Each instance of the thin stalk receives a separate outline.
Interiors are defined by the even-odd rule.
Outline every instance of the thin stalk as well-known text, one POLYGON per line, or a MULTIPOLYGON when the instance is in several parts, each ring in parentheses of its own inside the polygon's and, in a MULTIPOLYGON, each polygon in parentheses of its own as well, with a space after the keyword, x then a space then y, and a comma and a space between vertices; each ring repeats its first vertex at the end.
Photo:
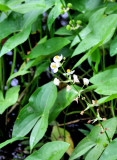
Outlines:
POLYGON ((65 130, 65 126, 67 114, 68 110, 70 106, 71 105, 69 105, 66 110, 64 120, 64 142, 66 137, 65 130))
POLYGON ((3 88, 2 83, 3 85, 2 76, 3 76, 2 73, 2 56, 0 59, 0 90, 4 91, 3 90, 3 88))
POLYGON ((30 49, 31 50, 32 50, 32 46, 31 43, 30 38, 29 36, 28 41, 30 49))
MULTIPOLYGON (((96 113, 95 112, 92 107, 89 107, 89 108, 97 119, 98 119, 99 124, 101 125, 107 138, 110 144, 110 139, 105 129, 104 128, 103 124, 102 123, 98 118, 96 113)), ((70 82, 71 84, 77 92, 78 92, 76 88, 72 82, 70 82)), ((63 69, 63 65, 62 67, 63 71, 66 73, 64 67, 63 69)), ((87 104, 89 103, 84 99, 84 100, 86 103, 87 104)), ((66 77, 69 79, 68 75, 66 74, 66 77)), ((81 96, 80 94, 81 98, 83 98, 82 94, 81 96)))
MULTIPOLYGON (((15 68, 16 62, 16 47, 14 50, 13 58, 12 69, 11 67, 10 77, 13 73, 15 68)), ((10 86, 10 84, 11 80, 7 85, 7 90, 10 86)))
POLYGON ((111 100, 111 108, 112 116, 115 117, 114 106, 113 104, 113 100, 111 100))

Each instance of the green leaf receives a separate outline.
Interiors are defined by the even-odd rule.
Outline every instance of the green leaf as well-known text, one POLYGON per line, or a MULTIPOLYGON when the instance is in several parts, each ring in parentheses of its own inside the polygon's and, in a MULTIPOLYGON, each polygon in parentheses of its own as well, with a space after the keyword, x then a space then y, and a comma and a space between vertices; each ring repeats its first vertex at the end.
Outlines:
POLYGON ((49 62, 46 62, 42 64, 37 67, 34 77, 36 77, 40 75, 41 73, 47 69, 48 66, 49 68, 49 62))
POLYGON ((117 82, 117 78, 114 78, 110 79, 108 81, 108 79, 105 81, 103 81, 105 82, 99 85, 97 85, 97 89, 95 91, 96 93, 106 95, 117 94, 117 84, 116 86, 117 82))
POLYGON ((54 141, 64 141, 68 143, 69 145, 70 143, 70 145, 67 151, 65 152, 68 153, 69 157, 70 156, 74 149, 74 144, 70 134, 67 130, 64 130, 64 128, 61 128, 57 126, 54 126, 51 133, 51 140, 54 141), (64 140, 64 136, 65 134, 65 138, 64 140))
POLYGON ((101 5, 102 3, 102 1, 100 0, 94 0, 96 1, 92 0, 77 0, 79 1, 75 0, 72 0, 72 3, 71 0, 67 0, 67 4, 69 2, 71 2, 73 6, 72 8, 82 12, 85 13, 86 11, 95 9, 101 5))
POLYGON ((117 149, 116 151, 117 145, 117 138, 115 139, 106 147, 105 151, 104 151, 99 159, 100 160, 116 160, 117 158, 117 149))
POLYGON ((117 98, 117 94, 112 94, 112 95, 104 97, 98 100, 98 104, 100 105, 104 103, 112 100, 117 98))
POLYGON ((66 89, 67 88, 65 88, 58 92, 57 98, 54 105, 51 110, 49 118, 49 122, 50 122, 56 119, 56 118, 60 113, 60 112, 66 108, 67 106, 71 104, 76 97, 78 97, 78 92, 82 89, 79 87, 77 88, 77 92, 74 88, 74 87, 71 86, 72 88, 68 93, 66 89))
POLYGON ((55 8, 52 8, 48 16, 47 24, 50 31, 52 25, 55 20, 59 15, 61 10, 61 3, 59 0, 58 3, 57 1, 54 7, 55 8))
POLYGON ((2 56, 6 53, 10 51, 14 48, 20 44, 21 44, 26 41, 29 36, 31 30, 31 26, 29 26, 29 27, 17 34, 8 39, 3 46, 0 53, 0 56, 2 56))
POLYGON ((117 54, 117 35, 112 41, 110 45, 110 55, 111 57, 117 54))
POLYGON ((41 115, 42 114, 45 112, 48 112, 53 105, 57 97, 57 89, 53 82, 54 81, 50 82, 37 89, 31 96, 29 100, 30 105, 33 107, 36 112, 41 115))
POLYGON ((44 7, 46 6, 42 3, 36 1, 34 2, 26 3, 13 7, 12 8, 13 11, 24 14, 25 13, 30 12, 30 11, 39 9, 40 7, 44 7))
POLYGON ((28 134, 35 124, 40 117, 41 116, 37 114, 39 113, 36 113, 34 109, 32 108, 30 104, 27 104, 20 112, 15 122, 13 129, 12 137, 22 137, 28 134))
POLYGON ((65 46, 70 43, 70 41, 64 38, 58 37, 54 37, 56 38, 52 38, 48 40, 44 43, 43 44, 39 44, 33 49, 32 50, 28 56, 26 57, 31 59, 35 58, 38 58, 36 57, 42 56, 49 55, 55 52, 56 52, 65 46))
POLYGON ((58 35, 73 35, 74 32, 72 31, 67 30, 66 27, 62 27, 56 31, 55 34, 58 35))
POLYGON ((74 66, 73 69, 77 67, 81 64, 87 59, 88 59, 88 58, 100 45, 104 42, 101 41, 90 50, 81 58, 80 59, 74 66))
POLYGON ((96 45, 101 41, 103 41, 103 45, 104 44, 108 41, 110 40, 113 35, 115 31, 115 27, 117 19, 117 15, 116 14, 110 15, 106 17, 102 17, 104 16, 102 15, 105 10, 105 8, 98 10, 94 15, 93 14, 91 18, 90 16, 89 24, 92 31, 92 32, 87 35, 85 39, 81 42, 75 50, 73 54, 73 56, 74 56, 86 51, 87 50, 96 45))
POLYGON ((0 40, 1 40, 9 35, 14 32, 16 32, 20 30, 22 25, 23 25, 22 22, 23 17, 19 14, 13 13, 12 13, 6 18, 8 19, 6 19, 0 23, 0 40))
POLYGON ((25 160, 60 160, 67 149, 68 149, 69 145, 69 144, 64 142, 58 141, 54 141, 56 142, 49 142, 45 144, 45 145, 40 148, 42 149, 40 149, 32 154, 33 155, 28 156, 25 160))
MULTIPOLYGON (((76 147, 71 156, 69 160, 73 160, 83 155, 88 151, 89 151, 86 155, 85 160, 94 159, 92 160, 97 160, 100 156, 102 153, 104 149, 104 144, 109 144, 109 143, 105 134, 104 132, 103 134, 99 133, 103 130, 98 126, 100 125, 98 125, 94 127, 93 128, 88 136, 86 137, 82 140, 80 142, 76 147)), ((103 122, 102 123, 104 127, 104 128, 108 128, 108 130, 106 130, 109 137, 111 138, 113 137, 116 130, 116 126, 117 118, 112 118, 108 120, 103 122)))
POLYGON ((0 11, 6 12, 7 11, 11 9, 6 5, 2 4, 0 4, 0 5, 0 11))
POLYGON ((12 143, 18 140, 29 139, 26 137, 16 137, 11 139, 4 141, 6 142, 0 143, 0 149, 6 146, 7 145, 12 143))
POLYGON ((19 71, 11 75, 7 81, 8 84, 12 79, 17 77, 23 75, 30 73, 30 71, 25 71, 21 70, 23 71, 19 71))
POLYGON ((105 82, 105 81, 110 80, 113 78, 117 78, 117 68, 111 68, 113 69, 109 69, 99 73, 95 75, 91 78, 90 77, 90 82, 96 85, 100 85, 105 82))
POLYGON ((31 133, 30 140, 30 149, 32 150, 34 147, 41 139, 44 135, 47 129, 48 125, 48 113, 44 113, 40 119, 38 121, 34 127, 31 133))
POLYGON ((0 90, 0 114, 2 114, 7 108, 16 103, 17 99, 18 99, 18 95, 20 88, 20 86, 15 86, 17 87, 13 87, 9 89, 8 89, 5 95, 5 99, 3 96, 2 92, 0 90))

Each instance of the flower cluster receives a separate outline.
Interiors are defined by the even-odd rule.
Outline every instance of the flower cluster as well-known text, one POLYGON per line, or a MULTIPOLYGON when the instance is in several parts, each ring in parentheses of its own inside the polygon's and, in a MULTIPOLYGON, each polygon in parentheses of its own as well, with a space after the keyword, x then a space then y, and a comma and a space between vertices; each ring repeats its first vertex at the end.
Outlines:
POLYGON ((61 65, 61 63, 60 63, 63 58, 62 54, 61 56, 56 55, 53 59, 54 63, 53 61, 50 66, 54 73, 57 73, 58 71, 58 69, 61 65))
POLYGON ((78 21, 72 20, 70 20, 68 25, 66 27, 67 30, 75 30, 79 28, 81 26, 82 22, 81 20, 76 20, 78 21))
POLYGON ((72 8, 72 4, 70 3, 69 3, 68 2, 67 7, 63 7, 65 6, 61 5, 61 14, 63 14, 71 9, 69 8, 72 8))

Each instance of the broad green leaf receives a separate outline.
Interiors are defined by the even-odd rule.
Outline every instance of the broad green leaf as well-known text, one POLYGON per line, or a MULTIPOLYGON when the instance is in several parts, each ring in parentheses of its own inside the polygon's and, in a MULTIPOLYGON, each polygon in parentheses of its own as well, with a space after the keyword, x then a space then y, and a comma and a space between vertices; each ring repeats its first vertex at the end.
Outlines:
POLYGON ((115 139, 106 147, 105 151, 104 151, 99 159, 100 160, 116 160, 117 158, 117 138, 115 139))
POLYGON ((1 90, 0 93, 0 114, 1 114, 9 107, 16 103, 16 101, 17 101, 20 88, 20 86, 15 86, 17 87, 13 87, 9 89, 8 89, 5 95, 5 99, 3 96, 1 90))
POLYGON ((30 149, 32 150, 37 143, 41 140, 45 133, 47 129, 48 125, 48 112, 42 115, 42 116, 38 121, 34 127, 31 133, 30 140, 30 149))
POLYGON ((13 78, 23 75, 30 73, 30 71, 25 71, 21 70, 23 71, 19 71, 11 75, 7 81, 8 84, 13 78))
MULTIPOLYGON (((116 14, 110 15, 106 17, 101 17, 103 15, 99 15, 99 17, 97 18, 95 18, 96 19, 95 21, 94 19, 94 18, 99 12, 100 10, 98 10, 90 19, 89 24, 91 28, 92 32, 87 35, 85 39, 81 42, 75 50, 73 54, 73 56, 74 56, 86 51, 92 47, 96 45, 101 41, 103 41, 103 45, 104 44, 108 41, 110 40, 113 35, 115 31, 115 27, 117 19, 117 15, 116 14), (97 22, 97 19, 99 19, 98 20, 97 22)), ((102 9, 101 9, 102 14, 103 13, 105 9, 106 8, 102 9)))
POLYGON ((29 139, 26 137, 16 137, 11 139, 4 141, 6 142, 0 143, 0 149, 6 146, 7 145, 12 143, 18 140, 20 140, 29 139))
POLYGON ((110 79, 108 81, 108 79, 99 85, 97 85, 97 89, 95 91, 96 93, 106 95, 117 94, 117 84, 116 86, 117 82, 117 78, 114 78, 110 79))
POLYGON ((104 97, 98 100, 98 104, 100 105, 104 103, 112 100, 117 98, 117 94, 112 94, 112 95, 104 97))
POLYGON ((78 0, 74 0, 70 1, 72 0, 67 0, 67 4, 68 2, 71 3, 72 3, 73 7, 73 9, 75 9, 84 13, 89 10, 92 10, 97 8, 98 7, 102 4, 102 1, 100 0, 94 0, 96 1, 92 0, 80 0, 76 1, 78 0))
POLYGON ((78 97, 78 92, 82 89, 79 87, 77 88, 77 92, 74 88, 73 86, 72 88, 68 93, 66 89, 67 88, 65 88, 58 92, 57 98, 52 108, 50 113, 49 120, 50 122, 54 120, 55 120, 62 110, 64 110, 67 106, 71 104, 76 97, 78 97))
POLYGON ((29 36, 31 30, 31 26, 29 26, 29 27, 22 31, 17 34, 16 34, 7 40, 3 46, 0 53, 0 56, 2 56, 6 53, 10 51, 17 46, 22 43, 26 41, 29 36))
POLYGON ((87 59, 88 59, 88 58, 100 45, 104 42, 101 41, 90 50, 81 58, 80 59, 74 66, 73 69, 77 67, 81 64, 87 59))
POLYGON ((61 2, 59 1, 57 2, 56 3, 54 7, 50 12, 48 16, 47 24, 50 31, 52 25, 55 20, 59 15, 61 10, 61 2))
POLYGON ((100 85, 106 81, 109 80, 111 81, 111 79, 116 78, 117 78, 117 68, 111 68, 113 69, 109 69, 99 73, 95 75, 91 78, 90 77, 90 82, 96 85, 100 85))
POLYGON ((11 9, 6 5, 0 3, 0 11, 6 12, 7 11, 11 9))
POLYGON ((13 7, 12 8, 13 11, 24 14, 25 13, 30 12, 30 11, 39 9, 40 7, 44 7, 46 6, 42 3, 41 5, 39 2, 35 1, 35 2, 26 3, 13 7))
POLYGON ((36 58, 40 56, 44 56, 49 55, 55 52, 56 52, 62 48, 70 43, 70 41, 64 38, 58 37, 54 37, 56 38, 52 38, 48 40, 44 43, 43 44, 39 44, 33 49, 32 50, 28 56, 26 57, 31 59, 36 58))
POLYGON ((25 160, 60 160, 67 149, 68 149, 69 145, 68 143, 60 141, 56 141, 54 142, 49 142, 45 144, 45 145, 40 148, 42 149, 40 149, 32 154, 33 155, 28 156, 25 160))
POLYGON ((1 40, 9 35, 14 32, 20 31, 22 26, 23 26, 22 20, 23 18, 24 17, 19 14, 15 13, 11 13, 5 20, 0 23, 0 40, 1 40))
POLYGON ((49 112, 49 111, 53 105, 56 99, 57 95, 57 89, 53 82, 54 81, 50 82, 37 89, 36 90, 31 96, 29 100, 29 102, 31 106, 39 115, 43 114, 45 112, 49 112))
POLYGON ((28 26, 32 24, 37 20, 39 15, 43 14, 45 12, 55 4, 56 3, 52 0, 50 1, 46 0, 45 3, 45 7, 39 7, 39 9, 35 10, 33 10, 25 14, 24 14, 23 18, 24 16, 24 20, 22 21, 24 21, 23 26, 23 28, 27 28, 28 26))
POLYGON ((111 57, 117 54, 117 35, 112 41, 110 45, 110 55, 111 57))
POLYGON ((64 130, 64 129, 57 126, 54 126, 51 133, 51 140, 54 141, 64 141, 68 143, 69 145, 70 143, 70 145, 67 151, 65 152, 68 153, 69 157, 71 155, 74 149, 74 144, 70 134, 67 130, 64 130), (65 140, 64 137, 64 133, 65 135, 65 140))
MULTIPOLYGON (((104 144, 109 144, 109 143, 105 134, 104 132, 103 134, 99 133, 103 130, 98 126, 100 125, 98 125, 94 127, 93 128, 91 131, 89 135, 82 140, 80 142, 76 147, 71 156, 69 160, 73 160, 83 155, 88 151, 89 151, 86 155, 85 159, 88 160, 90 159, 97 160, 100 156, 105 148, 104 149, 104 144)), ((116 125, 117 127, 116 121, 117 123, 117 118, 112 118, 108 120, 103 122, 102 123, 104 127, 105 128, 109 128, 106 131, 109 137, 111 138, 113 137, 116 130, 116 125)))
POLYGON ((13 129, 12 137, 22 137, 28 134, 35 124, 40 117, 41 116, 37 114, 39 113, 36 113, 34 109, 32 108, 30 104, 27 104, 20 112, 15 122, 13 129))

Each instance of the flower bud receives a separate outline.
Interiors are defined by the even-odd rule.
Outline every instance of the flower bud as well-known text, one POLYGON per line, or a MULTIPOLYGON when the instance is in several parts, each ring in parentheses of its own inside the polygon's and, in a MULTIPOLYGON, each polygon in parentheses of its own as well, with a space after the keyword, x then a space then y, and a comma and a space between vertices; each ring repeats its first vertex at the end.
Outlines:
POLYGON ((63 14, 66 12, 63 10, 61 10, 60 13, 63 14))
POLYGON ((67 25, 66 28, 67 30, 71 30, 71 29, 70 25, 67 25))
POLYGON ((82 24, 82 21, 81 20, 77 20, 76 23, 80 25, 82 24))
POLYGON ((68 8, 72 8, 72 4, 70 3, 68 3, 67 6, 68 8))
POLYGON ((65 6, 61 5, 61 9, 65 8, 63 7, 65 6))

